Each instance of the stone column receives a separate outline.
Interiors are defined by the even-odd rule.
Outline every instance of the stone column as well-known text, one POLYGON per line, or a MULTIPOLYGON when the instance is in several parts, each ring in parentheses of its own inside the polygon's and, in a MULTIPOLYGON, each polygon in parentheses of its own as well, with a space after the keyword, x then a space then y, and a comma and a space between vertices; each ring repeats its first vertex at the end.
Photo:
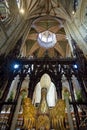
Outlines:
POLYGON ((22 99, 22 95, 19 95, 19 97, 17 103, 16 109, 14 113, 14 116, 12 122, 11 129, 9 130, 15 130, 16 123, 18 118, 18 114, 20 109, 22 99))
POLYGON ((12 91, 13 92, 14 90, 13 97, 16 96, 14 94, 17 88, 17 87, 19 80, 19 75, 17 75, 13 80, 10 87, 8 94, 6 98, 6 100, 7 102, 9 98, 12 91))
POLYGON ((70 110, 69 103, 69 96, 70 94, 67 88, 64 87, 62 91, 62 93, 64 97, 66 105, 67 110, 67 114, 70 128, 70 130, 74 130, 73 122, 70 110))
POLYGON ((28 91, 29 78, 28 74, 25 78, 25 79, 22 84, 21 88, 21 92, 18 98, 17 104, 16 107, 13 118, 10 130, 15 130, 16 125, 17 121, 20 108, 22 100, 25 95, 27 96, 28 94, 27 89, 28 91), (26 90, 26 95, 25 93, 26 90))
POLYGON ((79 130, 79 125, 80 121, 78 111, 77 105, 73 102, 75 102, 75 98, 73 89, 73 85, 71 79, 71 77, 67 77, 67 79, 69 83, 71 96, 73 104, 73 105, 75 116, 77 128, 77 130, 79 130))

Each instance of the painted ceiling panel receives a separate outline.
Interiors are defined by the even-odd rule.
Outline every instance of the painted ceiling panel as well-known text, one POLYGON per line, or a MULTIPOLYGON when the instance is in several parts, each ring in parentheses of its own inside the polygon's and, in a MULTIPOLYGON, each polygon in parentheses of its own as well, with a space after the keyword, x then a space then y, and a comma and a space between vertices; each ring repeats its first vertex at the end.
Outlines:
POLYGON ((40 26, 36 26, 34 27, 38 33, 45 31, 46 31, 46 28, 40 26))
POLYGON ((54 48, 52 48, 48 49, 49 58, 50 57, 54 57, 55 53, 55 52, 54 48))
POLYGON ((52 33, 57 33, 61 27, 57 25, 58 26, 54 26, 48 29, 48 30, 54 32, 52 33))
POLYGON ((66 41, 66 35, 60 34, 56 34, 57 40, 58 41, 66 41))
POLYGON ((38 43, 36 42, 32 47, 29 52, 28 55, 32 55, 39 47, 38 43))
POLYGON ((66 50, 66 47, 68 43, 67 41, 60 41, 59 44, 63 50, 65 54, 66 50))
POLYGON ((39 34, 33 33, 35 34, 30 34, 28 38, 32 40, 36 40, 38 35, 39 34))
POLYGON ((44 19, 40 20, 38 23, 38 20, 35 24, 35 25, 43 27, 47 29, 58 25, 58 22, 56 20, 48 19, 46 19, 42 20, 44 19))
POLYGON ((65 55, 63 50, 59 44, 58 42, 54 47, 60 54, 63 58, 65 55))
POLYGON ((38 55, 36 56, 40 57, 43 57, 46 50, 45 48, 40 47, 39 52, 38 50, 38 55))
POLYGON ((27 39, 25 43, 26 47, 26 52, 28 53, 32 47, 35 43, 36 41, 28 39, 27 39))

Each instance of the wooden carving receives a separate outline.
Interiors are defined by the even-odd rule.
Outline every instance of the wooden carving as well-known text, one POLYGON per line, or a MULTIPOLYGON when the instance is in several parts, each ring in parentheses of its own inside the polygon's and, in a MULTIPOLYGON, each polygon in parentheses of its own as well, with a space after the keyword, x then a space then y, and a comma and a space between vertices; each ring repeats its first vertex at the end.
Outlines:
POLYGON ((24 124, 24 128, 30 130, 33 128, 35 128, 37 130, 50 130, 52 128, 58 130, 65 130, 64 124, 65 114, 65 104, 64 100, 60 99, 57 102, 55 106, 56 107, 54 107, 50 109, 49 108, 47 104, 46 97, 46 93, 47 93, 45 88, 42 89, 41 97, 41 101, 39 107, 37 108, 34 106, 33 106, 30 98, 25 98, 23 104, 23 112, 24 124))

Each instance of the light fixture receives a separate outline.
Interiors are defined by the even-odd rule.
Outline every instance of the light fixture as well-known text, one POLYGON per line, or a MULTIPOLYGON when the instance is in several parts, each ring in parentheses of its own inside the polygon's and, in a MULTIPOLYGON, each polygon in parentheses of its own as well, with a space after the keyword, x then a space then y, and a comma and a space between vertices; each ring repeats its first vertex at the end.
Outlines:
POLYGON ((23 13, 25 12, 23 8, 21 8, 20 11, 21 14, 25 14, 23 13))
POLYGON ((76 70, 78 67, 75 63, 73 66, 76 70))
POLYGON ((75 13, 75 11, 72 11, 73 16, 75 13))
POLYGON ((38 41, 38 43, 40 46, 48 49, 48 48, 52 48, 56 43, 57 42, 56 35, 53 33, 47 30, 41 33, 39 33, 37 41, 38 41))
POLYGON ((18 69, 19 68, 19 64, 14 64, 13 68, 14 66, 14 69, 18 69))

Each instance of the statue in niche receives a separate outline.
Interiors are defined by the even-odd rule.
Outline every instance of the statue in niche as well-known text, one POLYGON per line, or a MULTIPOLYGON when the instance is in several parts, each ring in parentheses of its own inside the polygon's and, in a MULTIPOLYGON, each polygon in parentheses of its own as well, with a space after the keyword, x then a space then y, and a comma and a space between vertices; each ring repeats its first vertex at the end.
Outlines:
MULTIPOLYGON (((37 130, 50 130, 52 128, 58 130, 65 130, 64 124, 65 114, 65 104, 64 100, 60 99, 57 101, 55 107, 51 108, 49 108, 47 102, 46 98, 47 92, 47 87, 42 87, 41 92, 41 98, 40 105, 37 107, 35 107, 32 103, 31 99, 29 98, 24 98, 23 105, 23 113, 24 125, 24 129, 30 130, 34 128, 37 130)), ((45 78, 46 80, 48 79, 46 78, 45 78)), ((46 83, 45 84, 46 86, 46 83)))

